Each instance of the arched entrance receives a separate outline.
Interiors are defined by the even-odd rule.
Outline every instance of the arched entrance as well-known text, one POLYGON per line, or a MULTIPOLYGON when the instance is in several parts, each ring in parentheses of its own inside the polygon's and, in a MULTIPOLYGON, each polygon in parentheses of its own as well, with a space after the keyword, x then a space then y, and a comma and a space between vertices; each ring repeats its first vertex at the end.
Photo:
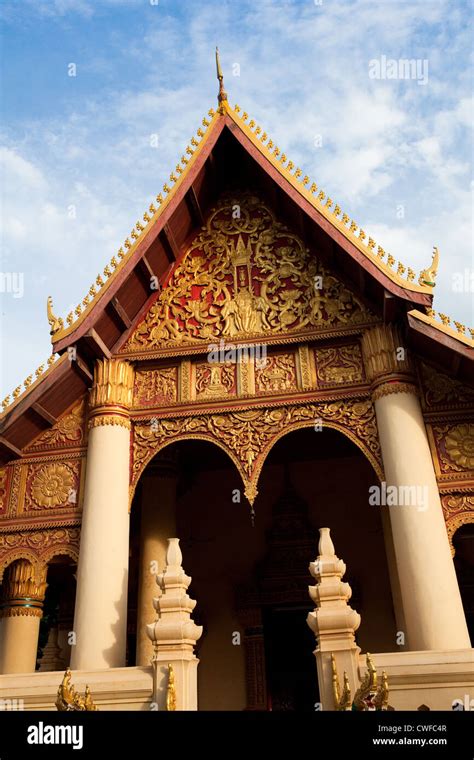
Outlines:
MULTIPOLYGON (((336 430, 328 429, 318 432, 308 427, 282 435, 270 450, 261 470, 254 525, 240 476, 231 460, 219 447, 200 440, 181 440, 161 450, 143 471, 133 500, 130 551, 128 664, 136 664, 137 622, 140 618, 144 544, 143 521, 153 525, 155 540, 165 540, 174 534, 180 538, 184 568, 193 579, 188 593, 198 602, 192 618, 205 629, 197 645, 199 710, 231 709, 314 710, 318 695, 314 638, 305 622, 312 605, 306 588, 314 582, 307 567, 316 556, 318 527, 330 526, 338 551, 348 565, 347 578, 354 590, 353 605, 362 615, 363 625, 357 637, 361 646, 370 651, 389 651, 395 649, 396 633, 380 510, 368 504, 369 487, 379 480, 358 446, 336 430)), ((149 600, 146 623, 155 617, 149 600)))
POLYGON ((474 645, 474 521, 461 526, 455 533, 452 540, 453 546, 455 550, 454 562, 469 633, 471 641, 471 645, 474 645))

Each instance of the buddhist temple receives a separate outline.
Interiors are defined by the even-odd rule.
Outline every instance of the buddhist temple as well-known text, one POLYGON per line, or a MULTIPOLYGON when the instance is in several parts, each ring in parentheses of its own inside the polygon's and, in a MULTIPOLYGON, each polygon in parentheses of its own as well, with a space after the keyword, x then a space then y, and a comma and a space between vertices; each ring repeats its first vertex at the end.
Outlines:
POLYGON ((440 252, 427 240, 425 269, 418 273, 383 248, 284 152, 242 107, 230 105, 217 56, 218 102, 207 113, 161 189, 74 311, 58 317, 51 294, 46 307, 52 355, 2 402, 0 441, 0 700, 22 700, 25 709, 301 711, 359 709, 452 710, 456 700, 474 699, 474 331, 433 309, 440 252))

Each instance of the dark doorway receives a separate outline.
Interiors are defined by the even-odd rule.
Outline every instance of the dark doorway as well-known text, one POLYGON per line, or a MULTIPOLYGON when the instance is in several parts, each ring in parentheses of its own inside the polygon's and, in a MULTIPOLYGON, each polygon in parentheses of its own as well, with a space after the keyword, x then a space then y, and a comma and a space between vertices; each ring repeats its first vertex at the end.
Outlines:
POLYGON ((315 645, 314 637, 305 620, 311 607, 283 606, 265 609, 263 616, 268 705, 268 709, 275 711, 285 711, 314 712, 316 704, 319 700, 315 658, 313 652, 315 645))

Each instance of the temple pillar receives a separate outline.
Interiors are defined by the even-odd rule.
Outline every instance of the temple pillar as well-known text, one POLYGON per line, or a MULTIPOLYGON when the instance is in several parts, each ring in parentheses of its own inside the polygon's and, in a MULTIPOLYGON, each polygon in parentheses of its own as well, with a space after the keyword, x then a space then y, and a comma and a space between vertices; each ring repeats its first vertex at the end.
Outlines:
POLYGON ((147 469, 143 476, 142 487, 140 541, 140 558, 137 615, 137 638, 136 665, 149 666, 153 655, 153 645, 146 632, 146 624, 153 622, 153 598, 156 593, 156 574, 165 567, 169 536, 176 535, 176 519, 175 515, 176 501, 177 470, 175 457, 166 450, 147 469))
POLYGON ((170 538, 168 542, 165 570, 156 576, 158 591, 157 597, 153 600, 153 605, 158 614, 156 621, 146 626, 147 634, 153 644, 154 653, 152 662, 154 674, 154 698, 163 709, 165 705, 165 694, 168 687, 169 665, 171 665, 175 676, 175 697, 177 710, 192 711, 197 710, 197 668, 199 661, 194 653, 195 644, 202 634, 202 627, 196 625, 191 618, 196 602, 188 596, 187 591, 192 579, 185 574, 182 564, 182 555, 177 538, 170 538))
POLYGON ((40 572, 40 578, 35 578, 34 569, 28 560, 22 559, 14 562, 5 571, 2 587, 3 591, 0 609, 0 673, 5 674, 34 672, 36 667, 39 628, 43 610, 43 604, 46 588, 46 565, 40 572))
POLYGON ((130 425, 129 412, 133 391, 133 369, 125 360, 97 360, 94 375, 94 384, 90 394, 89 432, 80 549, 78 566, 74 624, 75 644, 72 648, 71 669, 89 670, 125 666, 129 543, 129 510, 130 425))
POLYGON ((355 632, 360 624, 360 615, 347 604, 353 592, 348 583, 341 580, 346 570, 346 564, 336 556, 329 528, 321 528, 318 548, 319 554, 315 562, 311 562, 309 567, 311 574, 316 580, 316 586, 309 586, 309 594, 316 606, 315 610, 307 614, 307 623, 317 638, 317 645, 314 652, 316 659, 320 698, 323 710, 332 710, 337 709, 334 698, 332 667, 332 655, 334 658, 338 672, 346 674, 353 695, 359 686, 358 661, 360 650, 355 641, 355 632))
POLYGON ((386 481, 381 490, 380 508, 388 510, 405 627, 406 644, 409 650, 440 650, 470 648, 470 642, 448 538, 430 449, 410 360, 397 329, 389 325, 378 325, 364 333, 362 345, 367 376, 371 382, 386 481), (391 491, 390 498, 386 498, 389 486, 396 486, 391 491))

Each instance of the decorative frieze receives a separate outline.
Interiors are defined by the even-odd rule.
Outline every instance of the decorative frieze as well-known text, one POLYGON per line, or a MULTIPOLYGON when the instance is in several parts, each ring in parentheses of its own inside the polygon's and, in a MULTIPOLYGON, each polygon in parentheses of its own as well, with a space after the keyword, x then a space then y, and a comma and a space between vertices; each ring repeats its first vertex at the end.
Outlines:
POLYGON ((359 344, 352 344, 322 348, 315 348, 317 381, 318 387, 332 387, 338 385, 357 384, 365 381, 365 376, 361 350, 359 344))
POLYGON ((178 401, 178 366, 173 367, 147 370, 137 370, 135 373, 134 400, 133 404, 135 408, 167 405, 178 401))
POLYGON ((298 390, 296 363, 296 356, 293 352, 283 354, 272 354, 267 356, 265 362, 262 367, 257 363, 255 367, 255 388, 256 394, 286 393, 298 390))

